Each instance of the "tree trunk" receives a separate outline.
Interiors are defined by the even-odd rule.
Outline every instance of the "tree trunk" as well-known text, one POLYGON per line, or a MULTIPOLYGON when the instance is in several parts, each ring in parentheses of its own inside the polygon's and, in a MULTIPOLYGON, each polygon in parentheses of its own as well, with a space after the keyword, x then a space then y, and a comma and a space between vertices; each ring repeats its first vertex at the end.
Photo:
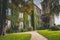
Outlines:
POLYGON ((1 5, 2 5, 1 9, 0 20, 0 36, 3 35, 7 34, 6 33, 5 26, 6 28, 6 6, 7 0, 2 0, 1 5))
POLYGON ((31 18, 31 25, 33 28, 33 30, 35 30, 34 21, 34 11, 32 11, 31 18))
POLYGON ((50 27, 54 26, 54 20, 55 22, 54 17, 54 16, 51 15, 50 18, 50 27))

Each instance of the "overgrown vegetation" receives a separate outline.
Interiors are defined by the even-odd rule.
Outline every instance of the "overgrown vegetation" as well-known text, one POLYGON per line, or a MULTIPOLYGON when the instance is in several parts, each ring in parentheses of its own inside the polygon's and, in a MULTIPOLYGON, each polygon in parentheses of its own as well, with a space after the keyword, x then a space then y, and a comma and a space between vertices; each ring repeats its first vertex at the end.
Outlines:
POLYGON ((55 30, 60 30, 60 26, 53 26, 48 29, 55 31, 53 30, 57 31, 55 30))
POLYGON ((13 1, 13 3, 9 3, 7 4, 9 9, 10 7, 12 11, 10 17, 8 14, 7 19, 8 20, 12 21, 11 22, 11 28, 6 30, 8 31, 7 32, 9 33, 13 32, 17 32, 24 31, 33 30, 33 29, 29 27, 29 21, 31 20, 28 20, 28 15, 32 16, 31 15, 31 10, 33 10, 33 5, 34 7, 33 2, 29 1, 26 2, 23 0, 22 1, 20 0, 15 1, 17 0, 13 1), (23 22, 23 26, 24 25, 22 29, 19 29, 20 26, 19 25, 20 22, 23 22), (23 13, 23 18, 18 17, 21 16, 18 14, 23 13), (20 5, 20 6, 19 7, 19 5, 20 5), (25 27, 26 27, 26 28, 25 29, 25 27), (27 29, 27 27, 28 27, 28 28, 27 29))

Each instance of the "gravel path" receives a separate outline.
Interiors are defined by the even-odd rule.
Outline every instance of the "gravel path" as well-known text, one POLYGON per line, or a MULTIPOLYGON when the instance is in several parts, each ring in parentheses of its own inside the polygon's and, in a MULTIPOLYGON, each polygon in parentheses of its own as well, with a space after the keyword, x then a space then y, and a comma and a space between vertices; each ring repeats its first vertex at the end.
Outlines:
MULTIPOLYGON (((36 31, 31 31, 31 32, 22 32, 22 33, 19 33, 19 34, 31 34, 32 35, 30 40, 49 40, 43 36, 37 33, 36 31)), ((18 34, 18 33, 17 34, 18 34)))

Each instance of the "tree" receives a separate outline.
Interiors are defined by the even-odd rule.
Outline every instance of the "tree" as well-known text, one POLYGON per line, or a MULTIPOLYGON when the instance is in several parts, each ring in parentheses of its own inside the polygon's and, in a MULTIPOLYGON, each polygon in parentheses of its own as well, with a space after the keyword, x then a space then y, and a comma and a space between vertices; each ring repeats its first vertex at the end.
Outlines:
POLYGON ((50 17, 49 24, 50 22, 50 26, 54 26, 55 22, 54 24, 54 15, 58 15, 59 13, 59 9, 60 11, 59 6, 60 8, 59 4, 59 0, 43 0, 42 5, 43 10, 44 14, 48 15, 50 17))
POLYGON ((5 9, 6 11, 6 6, 7 0, 0 0, 1 5, 0 8, 0 14, 1 12, 0 17, 0 36, 3 35, 7 34, 6 33, 5 26, 6 28, 6 13, 5 9))

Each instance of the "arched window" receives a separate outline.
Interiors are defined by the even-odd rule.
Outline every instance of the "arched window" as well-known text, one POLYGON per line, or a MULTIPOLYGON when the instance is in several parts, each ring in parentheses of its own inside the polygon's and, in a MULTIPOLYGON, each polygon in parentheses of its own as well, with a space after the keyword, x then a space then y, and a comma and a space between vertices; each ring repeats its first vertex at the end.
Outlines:
POLYGON ((7 15, 11 15, 11 9, 9 7, 6 11, 6 13, 7 15))
POLYGON ((19 16, 19 18, 23 18, 23 13, 20 13, 19 16))
POLYGON ((18 28, 23 28, 23 22, 20 22, 20 27, 18 28))

